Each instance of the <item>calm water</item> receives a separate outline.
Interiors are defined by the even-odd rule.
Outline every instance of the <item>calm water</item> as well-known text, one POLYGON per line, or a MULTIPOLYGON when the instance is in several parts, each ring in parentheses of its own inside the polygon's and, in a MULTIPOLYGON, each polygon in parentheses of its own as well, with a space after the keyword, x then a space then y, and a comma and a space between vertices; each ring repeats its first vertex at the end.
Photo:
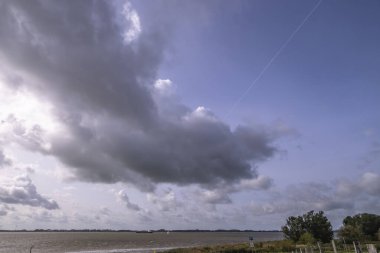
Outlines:
POLYGON ((34 245, 32 252, 35 253, 42 252, 40 253, 81 252, 111 253, 126 252, 149 252, 158 251, 171 248, 186 247, 205 245, 210 245, 231 243, 248 242, 249 236, 253 236, 255 241, 277 240, 284 238, 281 232, 255 232, 251 233, 247 232, 190 232, 172 233, 168 234, 164 233, 156 233, 146 234, 127 232, 122 232, 118 233, 114 232, 64 232, 60 233, 50 232, 16 233, 0 232, 0 253, 24 253, 29 252, 30 245, 34 245))

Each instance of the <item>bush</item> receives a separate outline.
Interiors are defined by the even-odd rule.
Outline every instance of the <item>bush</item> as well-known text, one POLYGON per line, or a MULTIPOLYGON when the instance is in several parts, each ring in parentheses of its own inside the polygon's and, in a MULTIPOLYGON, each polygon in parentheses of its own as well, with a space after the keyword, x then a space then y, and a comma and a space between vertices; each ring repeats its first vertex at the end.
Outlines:
POLYGON ((362 240, 363 238, 363 234, 361 230, 358 227, 350 225, 345 225, 347 226, 343 226, 338 232, 338 237, 345 240, 347 242, 352 243, 353 241, 362 240))
POLYGON ((339 237, 349 241, 356 240, 360 239, 373 240, 379 239, 378 231, 380 230, 380 216, 375 214, 362 213, 354 216, 347 216, 343 221, 343 226, 339 232, 339 237))
POLYGON ((323 211, 320 211, 315 214, 313 210, 303 215, 296 217, 292 216, 288 217, 285 226, 281 227, 286 239, 287 238, 295 242, 299 241, 302 235, 306 233, 310 233, 314 239, 322 242, 327 243, 331 241, 333 237, 332 225, 329 221, 324 215, 323 211))
POLYGON ((315 244, 316 242, 316 240, 311 233, 307 232, 303 234, 302 234, 298 242, 299 243, 309 245, 315 244))

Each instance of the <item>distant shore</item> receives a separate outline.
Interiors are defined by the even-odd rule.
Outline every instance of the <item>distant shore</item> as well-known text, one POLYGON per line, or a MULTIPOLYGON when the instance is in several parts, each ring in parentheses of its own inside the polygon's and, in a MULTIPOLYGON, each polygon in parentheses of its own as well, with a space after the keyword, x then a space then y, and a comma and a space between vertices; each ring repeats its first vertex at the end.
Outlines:
POLYGON ((178 232, 198 232, 196 233, 203 232, 262 232, 282 232, 278 230, 248 230, 228 229, 206 230, 199 229, 177 230, 168 230, 164 229, 154 230, 122 230, 100 229, 38 229, 30 230, 24 229, 21 229, 17 230, 0 230, 0 232, 134 232, 138 233, 145 232, 155 233, 178 232))

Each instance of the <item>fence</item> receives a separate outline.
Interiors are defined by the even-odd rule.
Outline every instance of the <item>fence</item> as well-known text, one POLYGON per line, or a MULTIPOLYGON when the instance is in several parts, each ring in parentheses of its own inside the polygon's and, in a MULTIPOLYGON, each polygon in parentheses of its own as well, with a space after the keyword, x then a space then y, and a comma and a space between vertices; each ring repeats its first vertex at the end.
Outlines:
POLYGON ((296 246, 296 249, 290 253, 368 253, 377 253, 377 249, 375 245, 373 244, 365 244, 364 246, 359 242, 354 242, 351 244, 342 243, 336 244, 334 240, 329 244, 322 244, 318 243, 317 245, 307 245, 309 246, 302 245, 296 246))

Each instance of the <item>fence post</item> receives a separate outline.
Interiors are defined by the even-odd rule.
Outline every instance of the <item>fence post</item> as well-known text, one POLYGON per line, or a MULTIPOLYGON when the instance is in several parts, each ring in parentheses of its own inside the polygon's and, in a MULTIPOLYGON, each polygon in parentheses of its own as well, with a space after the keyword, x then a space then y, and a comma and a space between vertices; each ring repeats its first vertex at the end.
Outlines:
POLYGON ((319 253, 323 253, 323 252, 320 242, 317 242, 318 250, 319 248, 319 253))
POLYGON ((337 253, 336 244, 335 246, 335 242, 333 239, 331 242, 332 244, 334 253, 337 253))
POLYGON ((347 245, 345 240, 344 237, 342 237, 343 241, 344 245, 343 243, 344 247, 344 250, 347 251, 348 251, 347 245))
POLYGON ((358 241, 355 241, 353 242, 355 253, 362 253, 362 251, 360 245, 358 241))
POLYGON ((368 253, 377 253, 377 250, 374 244, 367 244, 368 253))

